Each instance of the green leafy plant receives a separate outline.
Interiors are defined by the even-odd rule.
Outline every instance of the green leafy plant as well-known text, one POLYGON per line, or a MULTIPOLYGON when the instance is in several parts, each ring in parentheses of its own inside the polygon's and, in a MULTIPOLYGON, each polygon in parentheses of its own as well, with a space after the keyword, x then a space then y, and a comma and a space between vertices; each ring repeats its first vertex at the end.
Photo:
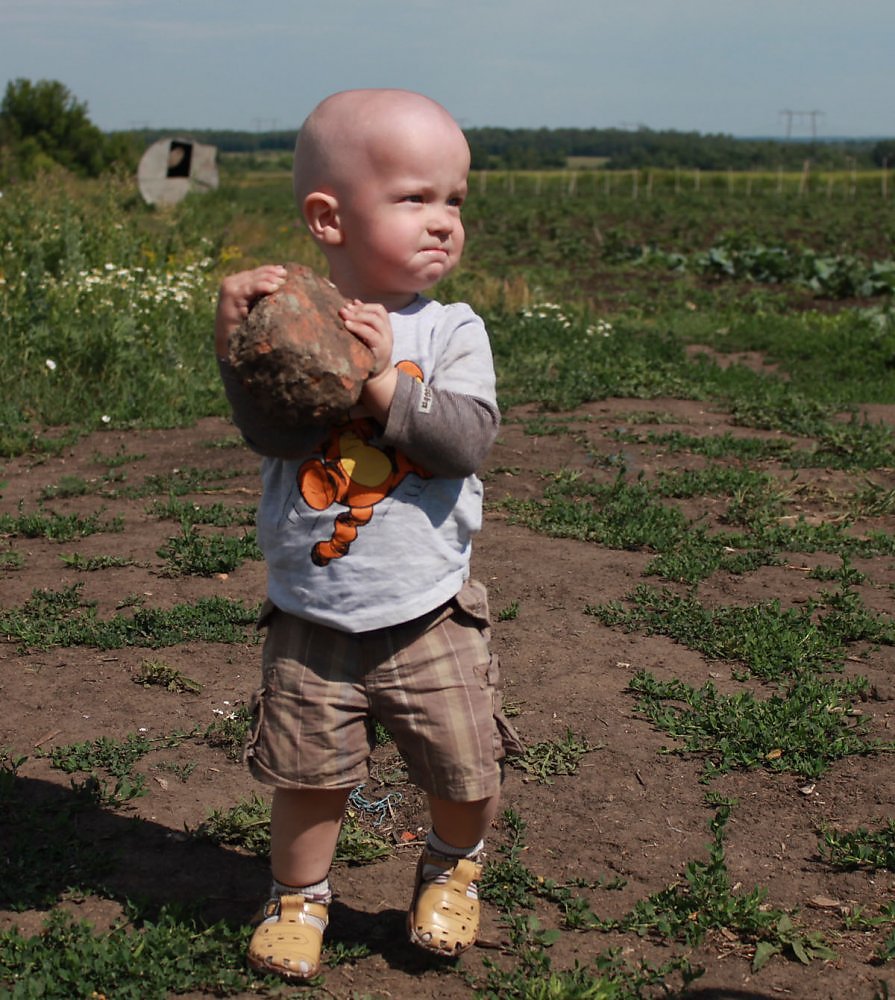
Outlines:
POLYGON ((31 513, 21 513, 17 516, 9 515, 0 515, 0 532, 14 536, 30 538, 43 538, 62 543, 78 538, 102 532, 119 532, 123 530, 123 519, 117 516, 104 521, 100 512, 82 517, 76 514, 60 514, 38 511, 31 513))
POLYGON ((149 506, 149 513, 156 517, 179 522, 184 530, 194 525, 206 525, 218 527, 245 526, 255 524, 255 506, 230 507, 220 503, 201 505, 172 496, 164 501, 156 500, 149 506))
POLYGON ((11 794, 19 768, 28 760, 27 756, 14 753, 10 748, 0 746, 0 802, 6 800, 11 794))
POLYGON ((810 675, 797 678, 784 693, 760 699, 750 692, 722 696, 711 681, 696 689, 676 680, 661 683, 645 670, 636 672, 629 689, 638 696, 637 708, 654 726, 684 743, 675 753, 698 753, 706 758, 703 780, 737 769, 763 768, 814 778, 824 773, 833 761, 852 755, 867 755, 884 748, 866 736, 866 725, 860 717, 851 717, 849 697, 861 688, 853 682, 829 681, 810 675))
POLYGON ((239 705, 231 712, 220 716, 205 729, 202 739, 210 746, 223 749, 227 757, 232 760, 237 760, 241 759, 243 751, 252 721, 252 713, 247 705, 239 705))
MULTIPOLYGON (((242 800, 229 810, 215 811, 201 824, 195 833, 219 843, 238 846, 262 858, 268 857, 270 849, 270 805, 254 792, 250 799, 242 800)), ((360 865, 373 863, 391 854, 393 848, 385 838, 362 826, 349 809, 346 815, 341 828, 334 858, 335 862, 360 865)))
POLYGON ((750 606, 705 607, 695 596, 682 596, 667 589, 659 590, 640 584, 629 597, 630 607, 614 601, 604 605, 589 605, 585 610, 607 625, 666 635, 714 660, 740 661, 757 677, 775 680, 812 672, 817 673, 840 669, 847 643, 862 639, 889 644, 895 635, 891 618, 867 613, 857 594, 847 589, 826 597, 828 613, 818 615, 819 602, 784 610, 778 600, 750 606))
POLYGON ((145 776, 134 770, 136 764, 152 751, 179 746, 187 736, 180 734, 152 739, 137 734, 129 734, 120 742, 104 736, 96 740, 55 747, 46 754, 53 767, 68 773, 86 772, 89 776, 84 783, 72 785, 80 795, 103 805, 117 806, 147 793, 145 776), (110 786, 98 772, 102 772, 115 782, 110 786))
POLYGON ((102 556, 86 557, 76 553, 62 554, 60 558, 65 566, 83 572, 92 572, 105 569, 123 567, 136 565, 135 560, 129 557, 113 556, 102 556))
POLYGON ((725 803, 716 806, 710 825, 712 835, 708 861, 688 861, 682 880, 637 903, 631 912, 619 921, 607 921, 605 927, 632 930, 641 935, 654 934, 662 938, 673 938, 694 946, 701 943, 710 932, 724 930, 754 944, 753 970, 761 968, 772 955, 786 953, 806 964, 813 959, 833 959, 835 955, 816 933, 800 931, 786 912, 766 904, 767 891, 756 887, 748 893, 734 892, 727 871, 724 848, 724 832, 730 816, 731 804, 725 803))
POLYGON ((143 661, 132 679, 145 687, 160 686, 171 692, 199 694, 203 688, 199 683, 185 676, 182 672, 160 660, 150 659, 143 661))
POLYGON ((872 830, 862 827, 847 832, 824 828, 819 843, 820 854, 828 864, 841 869, 888 869, 895 872, 895 820, 888 820, 880 829, 872 830))
POLYGON ((0 569, 9 571, 20 569, 25 563, 25 556, 20 552, 10 548, 0 552, 0 569))
POLYGON ((518 601, 514 601, 498 612, 497 617, 498 622, 514 621, 518 616, 520 606, 518 601))
POLYGON ((569 728, 563 739, 541 741, 526 747, 522 753, 511 758, 511 764, 543 784, 550 784, 553 777, 560 775, 564 776, 577 774, 582 757, 601 748, 589 744, 587 740, 575 735, 569 728))
POLYGON ((158 551, 158 555, 165 560, 165 574, 172 576, 183 576, 187 575, 208 576, 231 572, 246 560, 261 560, 263 556, 258 548, 253 531, 237 537, 218 534, 207 536, 198 533, 191 527, 185 525, 180 536, 171 538, 158 551))
POLYGON ((172 908, 163 908, 155 919, 135 920, 135 915, 104 932, 62 910, 51 911, 40 933, 27 938, 16 928, 0 932, 0 979, 12 997, 43 997, 55 999, 108 996, 126 1000, 163 1000, 175 993, 207 990, 222 995, 248 989, 252 978, 231 956, 244 952, 250 928, 233 929, 222 922, 208 925, 184 916, 172 908))
POLYGON ((167 610, 137 609, 132 616, 116 615, 105 621, 99 619, 95 608, 80 599, 81 584, 75 584, 60 591, 36 590, 22 607, 0 611, 0 632, 27 649, 45 649, 57 646, 90 646, 107 649, 135 646, 158 648, 192 640, 233 643, 246 641, 250 634, 246 631, 257 619, 257 608, 247 608, 241 603, 218 598, 203 599, 192 605, 177 605, 167 610))

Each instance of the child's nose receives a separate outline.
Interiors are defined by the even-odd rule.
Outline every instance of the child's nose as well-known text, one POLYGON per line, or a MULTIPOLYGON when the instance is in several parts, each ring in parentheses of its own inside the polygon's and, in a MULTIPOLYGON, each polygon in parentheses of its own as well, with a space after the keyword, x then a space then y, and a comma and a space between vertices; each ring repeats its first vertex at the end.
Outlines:
POLYGON ((436 233, 449 233, 454 227, 455 221, 453 217, 445 206, 434 205, 428 220, 428 227, 431 232, 436 233))

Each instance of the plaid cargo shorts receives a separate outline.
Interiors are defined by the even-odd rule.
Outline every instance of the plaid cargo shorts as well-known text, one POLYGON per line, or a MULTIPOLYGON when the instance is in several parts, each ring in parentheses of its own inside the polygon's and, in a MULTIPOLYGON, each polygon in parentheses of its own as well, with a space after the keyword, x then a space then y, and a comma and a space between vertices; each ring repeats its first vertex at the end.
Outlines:
POLYGON ((253 722, 244 754, 254 777, 264 783, 287 788, 350 788, 367 779, 375 719, 389 731, 407 764, 410 779, 427 793, 452 801, 478 801, 499 791, 502 757, 523 750, 502 710, 497 656, 489 652, 490 625, 485 587, 471 579, 451 601, 419 618, 401 625, 354 634, 312 623, 283 612, 267 602, 258 623, 267 629, 262 658, 262 683, 252 699, 253 722))

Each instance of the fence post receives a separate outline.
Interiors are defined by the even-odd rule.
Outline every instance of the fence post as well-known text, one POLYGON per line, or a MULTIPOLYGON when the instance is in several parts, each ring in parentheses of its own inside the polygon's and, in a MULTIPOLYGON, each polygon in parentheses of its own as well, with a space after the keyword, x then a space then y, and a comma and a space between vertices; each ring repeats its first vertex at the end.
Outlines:
POLYGON ((800 197, 804 195, 807 189, 810 169, 810 160, 806 159, 803 164, 803 168, 799 183, 798 193, 800 197))

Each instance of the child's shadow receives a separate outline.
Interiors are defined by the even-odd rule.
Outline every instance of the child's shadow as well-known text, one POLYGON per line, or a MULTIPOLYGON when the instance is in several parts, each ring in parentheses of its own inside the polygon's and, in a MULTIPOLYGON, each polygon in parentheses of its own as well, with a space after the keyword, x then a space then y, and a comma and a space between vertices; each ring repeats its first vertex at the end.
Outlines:
POLYGON ((353 945, 359 945, 382 957, 391 968, 411 974, 452 966, 455 960, 430 955, 410 943, 406 928, 407 914, 405 910, 387 909, 374 913, 356 909, 335 898, 330 907, 330 922, 327 937, 328 951, 333 952, 340 944, 348 950, 353 945))
POLYGON ((49 910, 72 889, 107 899, 136 904, 141 918, 153 919, 163 907, 176 907, 197 915, 205 925, 221 920, 243 926, 252 916, 270 883, 267 862, 191 832, 179 830, 98 805, 89 793, 38 779, 18 777, 0 787, 0 909, 16 911, 49 910))
MULTIPOLYGON (((38 779, 18 776, 0 786, 0 910, 18 916, 30 911, 37 916, 50 911, 64 898, 82 899, 80 916, 92 923, 111 915, 88 896, 127 907, 133 921, 156 920, 165 909, 189 917, 204 927, 221 921, 233 929, 246 929, 257 915, 270 886, 269 861, 217 843, 194 832, 173 829, 159 823, 100 806, 88 793, 38 779)), ((412 946, 406 932, 406 911, 394 909, 366 913, 336 899, 331 906, 327 950, 337 961, 341 951, 349 961, 353 948, 380 955, 392 968, 413 974, 452 964, 412 946)), ((27 920, 30 934, 40 929, 34 920, 27 920)))

